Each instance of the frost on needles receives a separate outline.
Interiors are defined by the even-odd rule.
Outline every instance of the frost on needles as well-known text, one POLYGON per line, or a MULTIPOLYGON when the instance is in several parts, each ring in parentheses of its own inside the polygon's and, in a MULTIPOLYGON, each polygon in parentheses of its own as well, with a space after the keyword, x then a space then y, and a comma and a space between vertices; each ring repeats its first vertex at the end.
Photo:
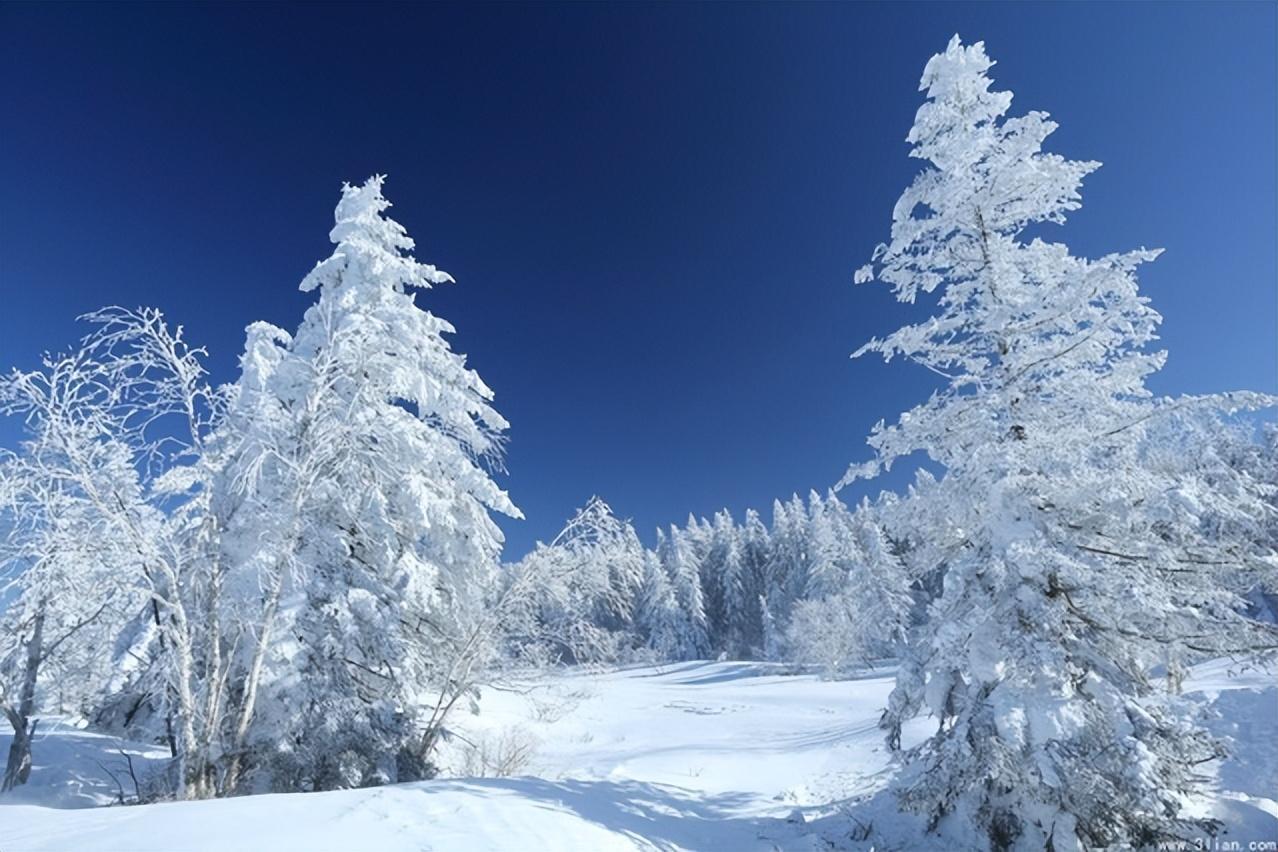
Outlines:
POLYGON ((1136 269, 1160 253, 1145 249, 1088 260, 1039 235, 1080 206, 1080 184, 1100 164, 1068 160, 1040 148, 1056 126, 1043 111, 1008 118, 1012 94, 992 90, 984 44, 963 45, 957 37, 926 65, 920 88, 927 93, 907 139, 925 166, 895 205, 891 236, 855 280, 886 282, 900 301, 934 298, 932 316, 865 345, 859 352, 909 359, 943 378, 939 392, 871 435, 874 461, 850 470, 847 480, 871 475, 918 451, 945 470, 905 511, 931 532, 934 564, 944 571, 943 589, 908 646, 882 725, 895 745, 902 722, 926 709, 941 721, 935 735, 910 752, 894 787, 902 806, 925 816, 928 828, 998 849, 1073 849, 1151 844, 1162 839, 1200 836, 1209 825, 1181 818, 1185 798, 1203 788, 1202 766, 1222 747, 1181 713, 1175 697, 1158 697, 1149 671, 1161 663, 1174 673, 1190 657, 1274 651, 1276 628, 1247 618, 1239 595, 1275 566, 1259 526, 1271 517, 1260 486, 1213 454, 1183 452, 1237 411, 1274 402, 1252 392, 1172 399, 1154 397, 1144 383, 1164 362, 1164 353, 1149 350, 1161 319, 1137 289, 1136 269))

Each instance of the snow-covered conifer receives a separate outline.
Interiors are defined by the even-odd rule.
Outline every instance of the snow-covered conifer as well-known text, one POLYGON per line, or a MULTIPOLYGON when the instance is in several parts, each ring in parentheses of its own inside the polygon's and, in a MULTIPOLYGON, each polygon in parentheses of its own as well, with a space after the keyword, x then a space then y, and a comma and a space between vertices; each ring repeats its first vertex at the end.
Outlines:
POLYGON ((742 591, 740 600, 728 610, 730 621, 734 626, 734 634, 740 638, 740 656, 757 656, 763 653, 763 620, 760 605, 760 598, 768 588, 771 542, 767 528, 756 509, 747 509, 740 532, 741 582, 742 591))
POLYGON ((806 582, 801 597, 805 599, 819 599, 834 593, 842 586, 848 567, 848 556, 846 545, 840 541, 840 533, 838 507, 839 501, 831 494, 828 503, 815 491, 809 494, 807 535, 808 567, 806 582))
POLYGON ((904 564, 893 551, 869 502, 864 500, 855 513, 848 513, 832 494, 825 507, 831 523, 838 525, 837 546, 842 561, 839 586, 823 595, 807 596, 796 603, 792 619, 785 627, 787 656, 794 661, 818 666, 830 675, 870 665, 877 659, 893 655, 902 648, 911 607, 910 578, 904 564))
POLYGON ((656 553, 646 552, 644 560, 644 577, 636 602, 635 620, 637 632, 642 645, 658 660, 678 659, 681 652, 680 644, 686 619, 680 611, 667 575, 656 553))
POLYGON ((701 659, 708 655, 709 647, 708 625, 705 612, 698 564, 692 547, 684 531, 671 525, 668 535, 659 535, 657 554, 668 576, 676 602, 682 614, 676 656, 680 659, 701 659))
POLYGON ((706 595, 707 613, 714 649, 736 657, 743 655, 739 617, 744 608, 745 582, 739 532, 729 512, 725 509, 714 515, 711 549, 702 573, 703 585, 709 590, 706 595))
POLYGON ((1200 472, 1172 469, 1151 458, 1150 438, 1159 419, 1193 409, 1227 411, 1268 403, 1244 393, 1202 398, 1159 399, 1146 390, 1145 377, 1163 365, 1164 354, 1147 351, 1161 319, 1137 290, 1135 269, 1159 254, 1149 249, 1085 260, 1045 238, 1044 225, 1061 223, 1079 204, 1079 183, 1099 164, 1067 160, 1040 148, 1055 126, 1042 111, 1008 119, 1011 94, 991 91, 984 45, 965 46, 956 38, 928 63, 920 87, 928 93, 908 137, 914 156, 928 163, 895 205, 891 239, 855 277, 859 283, 879 277, 906 303, 935 293, 935 313, 861 349, 922 364, 944 379, 939 392, 869 438, 877 459, 850 471, 849 478, 872 474, 920 450, 945 471, 928 498, 953 534, 944 553, 944 587, 913 655, 904 662, 885 725, 891 732, 924 704, 944 721, 936 734, 914 752, 897 784, 902 805, 924 815, 931 829, 974 831, 982 844, 999 849, 1069 849, 1147 844, 1194 835, 1202 826, 1184 815, 1184 798, 1201 788, 1199 765, 1216 755, 1219 745, 1152 695, 1150 672, 1170 647, 1211 654, 1255 652, 1278 645, 1274 628, 1247 619, 1239 596, 1220 582, 1222 567, 1250 565, 1267 557, 1254 543, 1204 534, 1205 512, 1251 518, 1264 511, 1255 491, 1236 478, 1225 491, 1200 472))
MULTIPOLYGON (((489 473, 508 423, 491 407, 492 392, 445 339, 454 327, 415 304, 415 290, 451 282, 451 276, 412 257, 414 242, 400 225, 387 217, 381 176, 343 189, 330 238, 337 248, 305 277, 300 289, 320 294, 293 337, 274 330, 250 331, 243 382, 254 385, 259 369, 269 371, 256 412, 262 460, 248 459, 247 470, 272 473, 255 481, 274 509, 260 516, 259 549, 242 551, 240 567, 278 603, 279 625, 263 624, 256 636, 277 635, 260 665, 263 682, 256 736, 239 748, 275 749, 276 783, 296 789, 340 787, 421 775, 430 759, 438 713, 459 700, 453 685, 468 682, 458 671, 474 666, 476 626, 483 621, 485 597, 493 592, 502 536, 489 513, 520 514, 489 473), (429 689, 436 711, 425 735, 417 737, 417 710, 429 689)), ((248 660, 250 677, 259 661, 248 660)))

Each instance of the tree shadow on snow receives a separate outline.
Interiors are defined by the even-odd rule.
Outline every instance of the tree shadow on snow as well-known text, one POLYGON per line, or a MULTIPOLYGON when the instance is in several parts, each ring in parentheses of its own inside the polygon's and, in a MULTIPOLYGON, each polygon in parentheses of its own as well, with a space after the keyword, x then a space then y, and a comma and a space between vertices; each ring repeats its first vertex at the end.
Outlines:
MULTIPOLYGON (((686 674, 690 675, 703 669, 703 673, 683 678, 671 678, 671 682, 680 685, 709 685, 753 678, 787 676, 823 676, 819 667, 761 661, 740 661, 718 662, 702 661, 682 664, 676 667, 662 669, 640 677, 667 677, 686 674)), ((894 676, 896 670, 894 665, 886 663, 840 673, 827 679, 836 682, 851 682, 873 680, 894 676)))
MULTIPOLYGON (((0 796, 0 804, 35 804, 58 808, 82 808, 106 805, 134 797, 138 791, 134 784, 144 786, 167 765, 168 752, 158 746, 124 741, 111 736, 80 729, 54 718, 40 719, 32 749, 32 772, 28 783, 0 796)), ((0 732, 0 762, 6 757, 13 736, 10 731, 0 732)))
POLYGON ((431 782, 433 789, 451 788, 475 793, 482 789, 501 790, 529 800, 535 800, 555 810, 566 810, 611 832, 642 840, 660 849, 721 850, 775 849, 778 840, 794 834, 793 827, 781 819, 742 815, 742 811, 753 801, 748 794, 704 795, 678 788, 633 781, 547 780, 530 778, 518 778, 431 782))
POLYGON ((636 664, 635 666, 621 667, 616 671, 625 671, 637 669, 651 669, 648 673, 638 675, 639 678, 664 678, 673 675, 691 672, 701 669, 716 667, 722 664, 711 661, 691 661, 678 663, 662 664, 636 664))
MULTIPOLYGON (((703 663, 700 667, 710 669, 705 674, 686 678, 672 679, 672 682, 681 685, 709 685, 753 678, 790 675, 797 673, 793 667, 778 663, 741 661, 743 662, 703 663)), ((686 669, 678 673, 690 672, 694 669, 686 669)))

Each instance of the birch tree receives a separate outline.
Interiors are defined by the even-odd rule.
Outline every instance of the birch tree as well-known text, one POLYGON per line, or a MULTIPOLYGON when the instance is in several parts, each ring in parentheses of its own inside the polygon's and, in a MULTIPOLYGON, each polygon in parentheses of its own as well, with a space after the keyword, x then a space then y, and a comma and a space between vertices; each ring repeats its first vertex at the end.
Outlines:
POLYGON ((27 499, 18 502, 19 528, 31 523, 37 539, 27 539, 26 601, 48 596, 51 570, 69 589, 89 583, 103 571, 115 572, 114 587, 143 595, 150 628, 140 640, 156 657, 157 696, 175 758, 175 790, 179 796, 207 795, 209 737, 202 730, 201 696, 216 677, 205 677, 198 649, 205 647, 207 620, 192 611, 207 606, 211 565, 202 555, 182 505, 199 491, 196 469, 202 438, 217 415, 219 395, 206 383, 201 349, 189 346, 180 327, 170 327, 158 310, 110 308, 85 316, 95 330, 69 355, 47 356, 38 370, 13 370, 0 387, 4 412, 23 418, 31 436, 20 462, 26 467, 27 499), (101 544, 101 559, 85 559, 65 569, 75 537, 101 544), (117 557, 120 549, 128 551, 127 562, 117 557), (58 529, 73 515, 70 529, 58 529))

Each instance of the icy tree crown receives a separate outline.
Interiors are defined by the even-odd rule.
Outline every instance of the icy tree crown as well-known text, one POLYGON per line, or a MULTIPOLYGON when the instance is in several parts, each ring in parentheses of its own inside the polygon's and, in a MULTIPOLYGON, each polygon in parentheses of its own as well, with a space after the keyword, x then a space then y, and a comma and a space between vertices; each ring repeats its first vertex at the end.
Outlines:
POLYGON ((411 254, 416 244, 401 224, 382 214, 393 205, 381 194, 386 175, 375 175, 359 186, 343 183, 341 199, 335 210, 335 224, 328 237, 338 248, 331 257, 319 263, 300 285, 302 291, 307 292, 333 282, 338 271, 352 264, 361 264, 365 273, 361 278, 369 278, 389 285, 401 293, 406 286, 428 288, 435 284, 452 283, 454 278, 430 264, 419 263, 411 254))
MULTIPOLYGON (((1058 127, 1045 112, 1034 111, 1019 117, 1003 119, 1012 102, 1011 92, 992 92, 988 71, 995 63, 986 56, 982 41, 965 47, 955 35, 944 53, 933 56, 926 67, 919 87, 929 98, 919 109, 907 140, 914 146, 910 155, 931 163, 902 195, 894 208, 891 242, 876 249, 875 258, 883 265, 878 277, 892 284, 901 299, 912 302, 919 290, 930 292, 944 281, 971 278, 989 262, 988 252, 980 244, 981 234, 1015 235, 1031 222, 1063 222, 1066 212, 1080 208, 1079 188, 1083 177, 1099 167, 1098 161, 1071 161, 1041 150, 1042 142, 1058 127)), ((873 271, 867 266, 858 273, 858 281, 869 281, 873 271)))
POLYGON ((856 355, 879 351, 887 360, 900 355, 947 379, 947 386, 932 400, 903 415, 896 426, 877 429, 870 442, 878 451, 878 461, 849 471, 848 479, 871 474, 900 456, 921 449, 946 466, 967 459, 993 435, 1059 441, 1062 434, 1090 441, 1119 426, 1130 400, 1149 397, 1143 379, 1163 364, 1163 353, 1145 353, 1162 319, 1138 293, 1135 267, 1158 256, 1159 250, 1140 250, 1092 259, 1075 257, 1065 245, 1026 237, 1026 227, 1040 223, 1063 223, 1066 213, 1081 207, 1080 184, 1100 163, 1068 160, 1041 147, 1056 126, 1043 111, 1007 118, 1012 94, 992 91, 987 73, 992 64, 981 43, 966 47, 956 38, 928 62, 919 88, 928 94, 909 134, 913 156, 928 162, 895 204, 889 242, 875 249, 873 263, 856 272, 858 284, 878 278, 891 285, 899 301, 914 302, 918 294, 940 291, 933 316, 865 344, 856 355))

